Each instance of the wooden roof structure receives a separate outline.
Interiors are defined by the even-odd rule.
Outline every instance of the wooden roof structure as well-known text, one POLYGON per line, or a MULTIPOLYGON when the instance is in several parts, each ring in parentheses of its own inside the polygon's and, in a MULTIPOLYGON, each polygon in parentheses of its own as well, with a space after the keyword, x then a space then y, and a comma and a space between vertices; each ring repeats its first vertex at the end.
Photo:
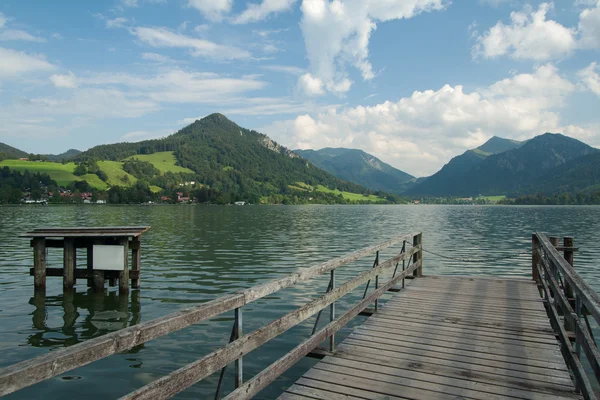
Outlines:
POLYGON ((20 237, 35 238, 62 238, 85 237, 138 237, 150 229, 150 226, 112 226, 110 227, 50 227, 38 228, 20 235, 20 237))

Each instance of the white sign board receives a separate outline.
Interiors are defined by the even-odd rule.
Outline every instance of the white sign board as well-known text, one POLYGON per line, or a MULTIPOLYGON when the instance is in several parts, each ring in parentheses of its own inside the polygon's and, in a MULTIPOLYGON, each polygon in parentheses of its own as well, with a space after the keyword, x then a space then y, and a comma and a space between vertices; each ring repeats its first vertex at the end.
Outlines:
POLYGON ((124 270, 124 259, 125 255, 124 250, 124 246, 120 245, 93 245, 93 269, 98 270, 116 270, 120 271, 124 270))

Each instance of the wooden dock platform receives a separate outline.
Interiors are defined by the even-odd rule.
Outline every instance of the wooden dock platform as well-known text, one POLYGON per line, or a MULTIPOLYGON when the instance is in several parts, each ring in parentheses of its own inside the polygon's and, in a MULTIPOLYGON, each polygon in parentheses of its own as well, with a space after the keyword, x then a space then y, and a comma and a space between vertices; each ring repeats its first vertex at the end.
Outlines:
POLYGON ((527 279, 424 276, 407 282, 406 288, 397 293, 372 316, 339 345, 334 355, 326 357, 300 379, 281 396, 281 400, 320 399, 454 399, 458 398, 481 399, 519 398, 523 399, 582 398, 577 394, 535 282, 527 279))

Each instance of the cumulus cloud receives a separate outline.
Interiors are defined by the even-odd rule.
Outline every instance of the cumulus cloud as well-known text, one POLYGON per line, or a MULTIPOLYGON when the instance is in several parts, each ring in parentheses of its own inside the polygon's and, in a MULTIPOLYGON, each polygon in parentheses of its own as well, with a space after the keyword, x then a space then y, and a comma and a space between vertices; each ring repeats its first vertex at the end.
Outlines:
POLYGON ((50 77, 50 79, 57 88, 64 88, 73 89, 77 87, 76 76, 70 71, 69 74, 63 75, 55 74, 50 77))
POLYGON ((243 24, 261 21, 273 14, 274 14, 290 10, 297 0, 262 0, 262 3, 253 3, 249 4, 246 10, 232 20, 233 24, 243 24))
MULTIPOLYGON (((415 0, 393 1, 361 0, 348 0, 343 2, 339 0, 303 0, 301 4, 302 18, 300 25, 304 37, 310 73, 312 77, 321 81, 324 87, 330 90, 337 89, 339 93, 347 90, 351 84, 347 77, 345 66, 350 65, 358 69, 365 80, 372 79, 375 75, 368 59, 368 47, 371 33, 375 30, 378 22, 411 18, 421 13, 444 9, 449 2, 445 0, 415 0)), ((307 77, 301 77, 305 82, 299 82, 300 86, 307 82, 307 77)), ((321 94, 318 90, 314 94, 321 94)))
POLYGON ((183 34, 177 33, 163 27, 136 27, 130 29, 130 32, 142 42, 153 47, 157 47, 186 48, 190 50, 190 54, 195 57, 203 57, 218 60, 228 60, 249 58, 251 55, 248 51, 232 46, 218 44, 207 40, 191 37, 183 34))
POLYGON ((592 62, 589 66, 582 70, 577 73, 579 77, 587 89, 600 96, 600 67, 598 67, 596 62, 592 62))
POLYGON ((323 82, 318 78, 309 73, 305 73, 299 78, 297 87, 300 92, 309 96, 319 96, 325 94, 323 82))
POLYGON ((109 28, 121 28, 125 26, 125 25, 128 21, 128 19, 123 17, 118 17, 116 18, 107 20, 106 23, 106 27, 109 28))
POLYGON ((426 176, 436 171, 452 157, 468 148, 476 147, 493 135, 522 139, 548 131, 561 131, 560 118, 554 109, 564 104, 564 98, 576 90, 575 85, 560 75, 558 69, 550 64, 537 67, 532 73, 520 74, 475 91, 468 92, 461 86, 445 85, 437 90, 415 91, 411 96, 370 106, 346 107, 334 107, 312 114, 302 115, 293 120, 274 123, 262 129, 276 140, 293 148, 349 147, 360 148, 375 155, 399 168, 420 176, 426 176))
POLYGON ((189 0, 188 3, 189 6, 196 9, 201 12, 206 19, 217 22, 222 20, 224 15, 228 14, 232 10, 233 0, 189 0))
POLYGON ((0 79, 3 78, 16 76, 29 73, 44 71, 49 71, 55 69, 55 66, 48 62, 43 55, 28 54, 14 50, 0 47, 0 79))
POLYGON ((506 25, 500 21, 493 27, 485 33, 477 38, 477 42, 473 49, 473 57, 492 58, 508 55, 516 59, 547 60, 567 55, 576 48, 576 31, 546 18, 548 12, 554 8, 553 3, 541 3, 537 10, 532 10, 531 6, 525 6, 522 11, 511 12, 510 17, 511 23, 506 25))
POLYGON ((600 0, 595 2, 595 7, 585 9, 581 12, 579 20, 579 29, 581 36, 581 46, 587 48, 600 48, 600 0))

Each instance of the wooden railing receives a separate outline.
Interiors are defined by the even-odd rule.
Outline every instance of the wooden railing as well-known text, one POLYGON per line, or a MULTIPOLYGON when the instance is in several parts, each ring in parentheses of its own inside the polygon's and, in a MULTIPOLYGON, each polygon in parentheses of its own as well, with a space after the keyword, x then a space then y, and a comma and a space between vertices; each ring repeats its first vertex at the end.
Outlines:
POLYGON ((535 233, 532 237, 532 272, 534 280, 538 282, 543 296, 547 301, 547 308, 552 326, 560 341, 563 357, 573 374, 577 390, 581 392, 585 399, 596 399, 591 383, 584 367, 585 362, 591 366, 592 372, 591 377, 595 378, 596 382, 600 384, 600 357, 588 316, 592 317, 600 325, 600 297, 583 279, 576 271, 573 266, 573 254, 574 250, 572 237, 565 237, 561 247, 557 237, 548 237, 541 233, 535 233), (559 252, 564 251, 564 257, 559 252))
POLYGON ((0 396, 5 395, 119 352, 126 351, 154 339, 231 311, 235 311, 235 320, 229 344, 125 396, 124 399, 158 399, 169 398, 218 371, 222 371, 215 397, 219 397, 224 369, 228 364, 236 363, 235 389, 225 399, 249 399, 266 387, 279 376, 323 342, 329 338, 330 351, 334 350, 336 332, 373 303, 378 307, 378 299, 395 285, 409 276, 420 276, 422 268, 422 233, 413 233, 310 267, 301 269, 283 277, 177 312, 26 361, 0 369, 0 396), (330 274, 328 290, 324 295, 250 333, 244 335, 242 331, 242 310, 243 306, 281 290, 322 275, 330 274), (330 322, 320 330, 314 329, 310 337, 248 381, 243 383, 243 356, 321 311, 330 306, 330 322), (373 267, 336 287, 335 269, 374 253, 376 257, 373 267), (362 299, 339 317, 335 317, 335 302, 364 283, 368 284, 374 280, 374 291, 368 294, 366 289, 362 299), (388 247, 402 244, 402 249, 397 255, 383 262, 379 262, 379 251, 388 247), (380 277, 393 268, 393 275, 381 285, 380 277), (402 271, 397 271, 401 262, 403 266, 402 271), (406 243, 413 245, 408 251, 406 243))

